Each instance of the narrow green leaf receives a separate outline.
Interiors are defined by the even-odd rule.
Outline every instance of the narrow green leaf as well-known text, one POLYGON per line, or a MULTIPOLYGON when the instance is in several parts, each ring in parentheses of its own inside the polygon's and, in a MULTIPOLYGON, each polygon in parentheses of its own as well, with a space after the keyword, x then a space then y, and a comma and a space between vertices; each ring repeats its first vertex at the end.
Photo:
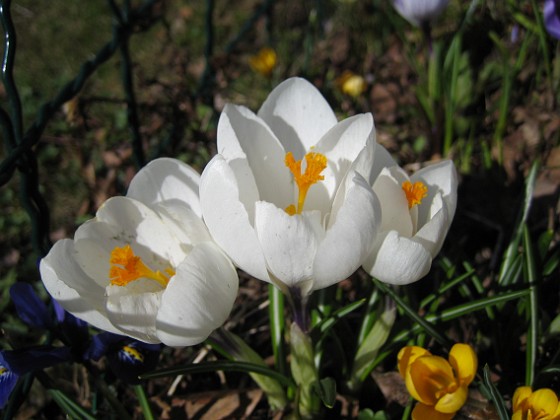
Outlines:
POLYGON ((140 379, 148 379, 190 374, 214 372, 218 371, 231 372, 237 372, 254 373, 266 376, 272 378, 286 386, 294 386, 294 383, 287 377, 265 366, 253 363, 234 361, 210 361, 202 363, 181 366, 155 371, 141 375, 140 379))
POLYGON ((527 386, 531 386, 535 375, 534 369, 536 361, 538 337, 538 306, 537 273, 535 257, 530 235, 526 224, 523 230, 523 242, 525 254, 525 262, 524 269, 527 283, 529 284, 529 311, 528 315, 529 321, 529 325, 527 333, 526 356, 526 375, 525 382, 527 386))
POLYGON ((334 312, 330 317, 326 318, 313 327, 311 334, 314 335, 318 330, 323 337, 338 321, 350 313, 354 311, 360 307, 365 303, 366 299, 361 299, 357 301, 343 307, 334 312))
MULTIPOLYGON (((428 322, 446 322, 479 310, 483 310, 489 306, 501 304, 511 300, 519 299, 525 297, 529 294, 529 290, 520 290, 522 291, 517 291, 502 293, 498 295, 463 304, 449 309, 444 310, 439 314, 431 314, 426 316, 425 319, 428 322)), ((424 328, 421 325, 417 324, 395 336, 391 342, 393 343, 407 340, 412 334, 416 334, 424 328)))
POLYGON ((552 275, 560 264, 560 251, 556 250, 553 254, 548 257, 544 263, 544 265, 542 271, 542 275, 546 277, 552 275))
POLYGON ((444 293, 457 285, 461 283, 475 272, 472 266, 467 272, 450 281, 446 281, 436 292, 431 294, 424 298, 420 304, 420 309, 425 307, 444 293))
POLYGON ((373 326, 376 319, 378 315, 376 311, 376 307, 378 303, 381 296, 377 288, 373 288, 372 292, 368 301, 367 306, 365 310, 365 314, 361 325, 360 330, 357 341, 357 346, 359 347, 373 326))
POLYGON ((334 406, 336 399, 336 382, 332 377, 328 377, 320 380, 314 383, 313 389, 319 396, 321 400, 326 407, 331 408, 334 406))
POLYGON ((359 348, 355 355, 349 385, 353 389, 357 389, 359 383, 363 382, 373 368, 372 364, 379 350, 386 342, 396 318, 396 308, 394 307, 384 311, 374 325, 359 348))
POLYGON ((49 389, 48 391, 51 396, 58 406, 62 409, 65 414, 74 419, 79 419, 94 420, 97 418, 80 406, 65 394, 61 391, 56 389, 49 389))
POLYGON ((396 293, 388 286, 374 278, 373 280, 377 287, 381 289, 386 294, 390 296, 405 313, 410 318, 422 329, 445 347, 450 348, 451 344, 450 340, 439 333, 427 318, 423 318, 412 308, 396 293))
POLYGON ((282 374, 286 374, 287 370, 284 337, 285 329, 284 296, 280 290, 275 286, 271 284, 269 287, 269 299, 270 303, 269 308, 269 320, 271 332, 271 341, 274 357, 276 369, 282 374))
POLYGON ((150 407, 149 402, 142 385, 136 385, 133 387, 135 392, 144 416, 144 419, 149 420, 154 420, 154 417, 150 407))
POLYGON ((492 382, 490 378, 490 373, 488 365, 485 365, 483 372, 484 380, 484 384, 497 410, 500 420, 507 420, 510 418, 503 399, 501 395, 498 391, 495 386, 492 382))
POLYGON ((505 252, 498 280, 501 285, 506 286, 511 284, 518 278, 512 275, 515 271, 512 266, 519 254, 519 246, 523 233, 523 227, 527 219, 531 205, 537 173, 538 173, 539 163, 537 160, 533 164, 525 183, 524 203, 520 214, 516 229, 508 247, 505 252))

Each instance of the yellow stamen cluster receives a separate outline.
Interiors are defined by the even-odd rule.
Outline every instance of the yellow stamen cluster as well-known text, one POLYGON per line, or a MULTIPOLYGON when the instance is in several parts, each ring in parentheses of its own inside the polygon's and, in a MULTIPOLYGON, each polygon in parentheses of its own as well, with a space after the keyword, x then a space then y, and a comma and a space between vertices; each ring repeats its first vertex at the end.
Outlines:
POLYGON ((285 210, 289 215, 300 214, 303 210, 304 204, 307 193, 310 187, 314 184, 324 179, 321 173, 327 166, 327 157, 320 153, 310 152, 304 156, 306 163, 305 171, 302 175, 301 168, 302 160, 296 161, 291 152, 287 152, 285 159, 285 163, 294 177, 294 180, 297 185, 299 190, 297 206, 293 205, 288 206, 285 210))
POLYGON ((413 184, 409 181, 405 181, 402 185, 402 188, 405 193, 408 203, 409 209, 417 205, 421 204, 423 198, 425 198, 428 194, 428 189, 426 185, 422 182, 418 181, 413 184))
POLYGON ((111 253, 110 260, 111 268, 110 266, 109 277, 111 285, 124 286, 135 280, 142 278, 147 278, 158 282, 162 287, 166 287, 170 278, 176 274, 171 268, 165 269, 165 274, 160 271, 154 271, 144 264, 141 258, 135 255, 131 247, 128 244, 123 247, 115 247, 111 253))

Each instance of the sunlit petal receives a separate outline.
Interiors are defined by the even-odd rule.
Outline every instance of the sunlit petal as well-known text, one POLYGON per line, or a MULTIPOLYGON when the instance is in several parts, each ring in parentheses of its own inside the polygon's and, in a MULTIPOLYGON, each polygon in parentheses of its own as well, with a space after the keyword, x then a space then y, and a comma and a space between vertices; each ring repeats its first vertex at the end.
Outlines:
POLYGON ((455 372, 460 383, 464 385, 469 385, 475 377, 478 365, 477 355, 469 344, 456 343, 451 349, 449 355, 449 361, 455 372))
POLYGON ((317 89, 309 82, 300 78, 291 78, 278 85, 271 93, 261 107, 258 114, 269 126, 284 146, 286 151, 292 151, 298 159, 313 146, 317 144, 327 131, 337 123, 336 116, 327 102, 317 89))
POLYGON ((465 386, 460 386, 453 392, 444 394, 437 402, 434 407, 439 412, 451 414, 457 412, 463 406, 467 399, 468 395, 468 386, 464 385, 465 386))
POLYGON ((407 387, 412 396, 419 401, 429 405, 435 405, 439 398, 439 394, 444 390, 448 389, 454 382, 453 372, 451 367, 447 361, 441 357, 437 356, 423 356, 417 358, 414 362, 410 364, 409 369, 410 376, 406 375, 414 386, 415 395, 409 387, 409 382, 406 381, 407 387))

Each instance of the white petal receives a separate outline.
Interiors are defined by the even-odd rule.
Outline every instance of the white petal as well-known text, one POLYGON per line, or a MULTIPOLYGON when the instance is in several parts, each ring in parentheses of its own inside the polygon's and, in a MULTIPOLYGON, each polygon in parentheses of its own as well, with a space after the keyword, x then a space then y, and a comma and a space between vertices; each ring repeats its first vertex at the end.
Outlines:
POLYGON ((200 176, 192 167, 176 159, 168 158, 160 158, 150 162, 135 175, 130 184, 128 190, 127 197, 135 199, 149 206, 162 201, 169 200, 177 200, 186 203, 200 218, 201 212, 198 194, 200 176))
POLYGON ((165 344, 171 346, 184 346, 197 344, 205 340, 212 331, 222 325, 229 315, 236 297, 238 289, 238 279, 236 271, 225 255, 213 243, 204 243, 196 246, 186 259, 178 266, 176 275, 170 282, 162 297, 161 306, 157 316, 157 333, 160 340, 165 344))
MULTIPOLYGON (((127 286, 109 286, 106 290, 108 295, 107 302, 107 312, 110 320, 113 324, 127 335, 142 341, 149 343, 159 343, 160 341, 157 336, 155 323, 158 310, 160 306, 162 291, 155 292, 131 293, 138 285, 142 280, 138 280, 128 284, 127 286)), ((147 280, 143 284, 155 284, 157 283, 147 280)))
POLYGON ((417 233, 412 239, 420 243, 429 251, 433 258, 439 252, 444 241, 451 222, 447 215, 448 213, 445 207, 445 203, 442 199, 440 194, 438 193, 432 202, 432 204, 429 219, 426 223, 417 233))
POLYGON ((326 155, 329 162, 333 162, 339 177, 339 184, 353 163, 364 148, 369 147, 373 149, 375 144, 375 129, 372 115, 368 113, 350 117, 340 122, 328 131, 315 147, 314 151, 320 152, 326 155))
POLYGON ((266 264, 261 246, 254 229, 250 222, 248 214, 244 206, 240 200, 238 186, 233 172, 225 160, 221 155, 216 155, 205 168, 201 178, 200 195, 204 220, 213 239, 221 247, 237 266, 256 278, 266 281, 270 281, 266 268, 266 264))
POLYGON ((324 234, 321 224, 320 213, 315 211, 291 216, 281 209, 267 202, 258 202, 256 206, 255 227, 270 271, 276 278, 289 287, 307 288, 313 277, 313 263, 318 245, 324 234))
POLYGON ((296 159, 300 159, 313 146, 320 140, 327 131, 337 123, 336 116, 327 102, 318 90, 309 82, 300 78, 290 78, 279 85, 272 91, 260 109, 258 114, 269 126, 283 145, 285 150, 293 152, 296 159))
POLYGON ((455 213, 457 200, 457 191, 458 181, 456 169, 452 161, 448 160, 436 164, 425 167, 416 172, 411 178, 411 182, 422 181, 428 186, 428 195, 419 206, 419 210, 418 225, 421 226, 426 223, 432 202, 436 194, 440 193, 443 197, 448 213, 449 223, 453 218, 455 213))
POLYGON ((362 176, 355 172, 351 172, 340 191, 337 195, 324 240, 320 243, 314 265, 314 291, 331 285, 348 277, 361 265, 370 252, 379 228, 381 216, 380 204, 368 184, 362 176))
MULTIPOLYGON (((211 241, 211 238, 205 224, 199 216, 185 204, 177 201, 167 201, 153 206, 153 210, 156 211, 177 242, 183 245, 191 245, 202 242, 211 241)), ((187 247, 188 252, 190 252, 190 247, 187 247)))
POLYGON ((369 171, 372 169, 375 131, 371 114, 362 114, 342 120, 324 135, 313 151, 324 154, 327 158, 327 167, 322 173, 325 179, 310 188, 306 202, 306 209, 316 209, 326 213, 334 198, 336 191, 357 158, 361 156, 360 165, 354 165, 356 170, 369 180, 369 171), (363 153, 365 149, 369 149, 368 153, 363 153))
POLYGON ((399 13, 412 24, 419 27, 426 23, 427 23, 436 18, 443 10, 449 2, 449 0, 393 0, 394 6, 399 13))
POLYGON ((83 272, 73 258, 74 252, 73 241, 69 239, 57 241, 46 257, 41 260, 40 267, 41 278, 49 294, 66 310, 77 317, 100 329, 118 334, 124 333, 112 325, 108 318, 105 307, 105 291, 83 272))
POLYGON ((370 175, 369 182, 372 186, 381 172, 385 168, 390 168, 397 165, 395 161, 386 149, 380 144, 376 143, 374 153, 374 159, 370 175))
POLYGON ((381 231, 397 230, 401 235, 411 237, 414 232, 414 227, 405 193, 402 188, 402 175, 399 168, 395 166, 390 168, 384 168, 376 180, 373 186, 373 190, 379 199, 381 206, 382 216, 381 231))
MULTIPOLYGON (((280 207, 286 207, 292 201, 292 177, 284 162, 286 152, 278 140, 266 124, 247 108, 227 104, 220 118, 218 126, 218 152, 225 158, 236 173, 240 185, 242 179, 254 180, 258 190, 258 197, 262 200, 274 203, 280 207), (248 170, 252 173, 252 177, 246 174, 248 170)), ((255 198, 252 203, 256 202, 259 198, 255 198)))
POLYGON ((185 254, 180 245, 169 231, 167 227, 155 212, 138 201, 125 197, 113 197, 105 202, 103 206, 99 209, 95 218, 85 223, 76 231, 75 238, 76 259, 84 271, 102 285, 107 285, 110 265, 109 261, 111 252, 117 246, 121 247, 127 244, 131 245, 135 254, 141 258, 152 270, 163 270, 170 264, 175 265, 184 259, 185 254))
POLYGON ((364 269, 371 275, 386 283, 397 285, 404 285, 417 281, 426 275, 430 270, 432 259, 430 253, 419 243, 409 238, 400 236, 397 231, 392 231, 382 234, 377 240, 374 249, 363 265, 364 269))

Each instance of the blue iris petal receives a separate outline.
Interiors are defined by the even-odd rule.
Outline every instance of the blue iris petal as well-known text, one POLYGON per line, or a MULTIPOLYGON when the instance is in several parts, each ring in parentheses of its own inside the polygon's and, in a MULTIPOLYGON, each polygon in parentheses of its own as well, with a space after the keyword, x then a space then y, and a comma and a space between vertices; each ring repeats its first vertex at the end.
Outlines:
POLYGON ((0 351, 0 365, 8 369, 17 375, 22 375, 29 372, 46 368, 59 363, 71 360, 72 358, 71 349, 67 347, 39 346, 23 349, 0 351))
POLYGON ((107 354, 110 348, 118 346, 122 342, 126 340, 130 340, 128 337, 122 336, 107 332, 102 333, 98 334, 92 338, 92 341, 87 351, 85 352, 84 357, 87 360, 92 359, 90 360, 98 361, 102 357, 107 354))
POLYGON ((10 395, 16 384, 19 376, 14 373, 5 367, 0 365, 0 409, 4 408, 8 400, 10 395))
POLYGON ((10 289, 10 294, 16 308, 16 311, 19 317, 27 324, 37 328, 48 329, 53 326, 52 320, 46 304, 39 298, 30 284, 21 282, 17 282, 10 289))

